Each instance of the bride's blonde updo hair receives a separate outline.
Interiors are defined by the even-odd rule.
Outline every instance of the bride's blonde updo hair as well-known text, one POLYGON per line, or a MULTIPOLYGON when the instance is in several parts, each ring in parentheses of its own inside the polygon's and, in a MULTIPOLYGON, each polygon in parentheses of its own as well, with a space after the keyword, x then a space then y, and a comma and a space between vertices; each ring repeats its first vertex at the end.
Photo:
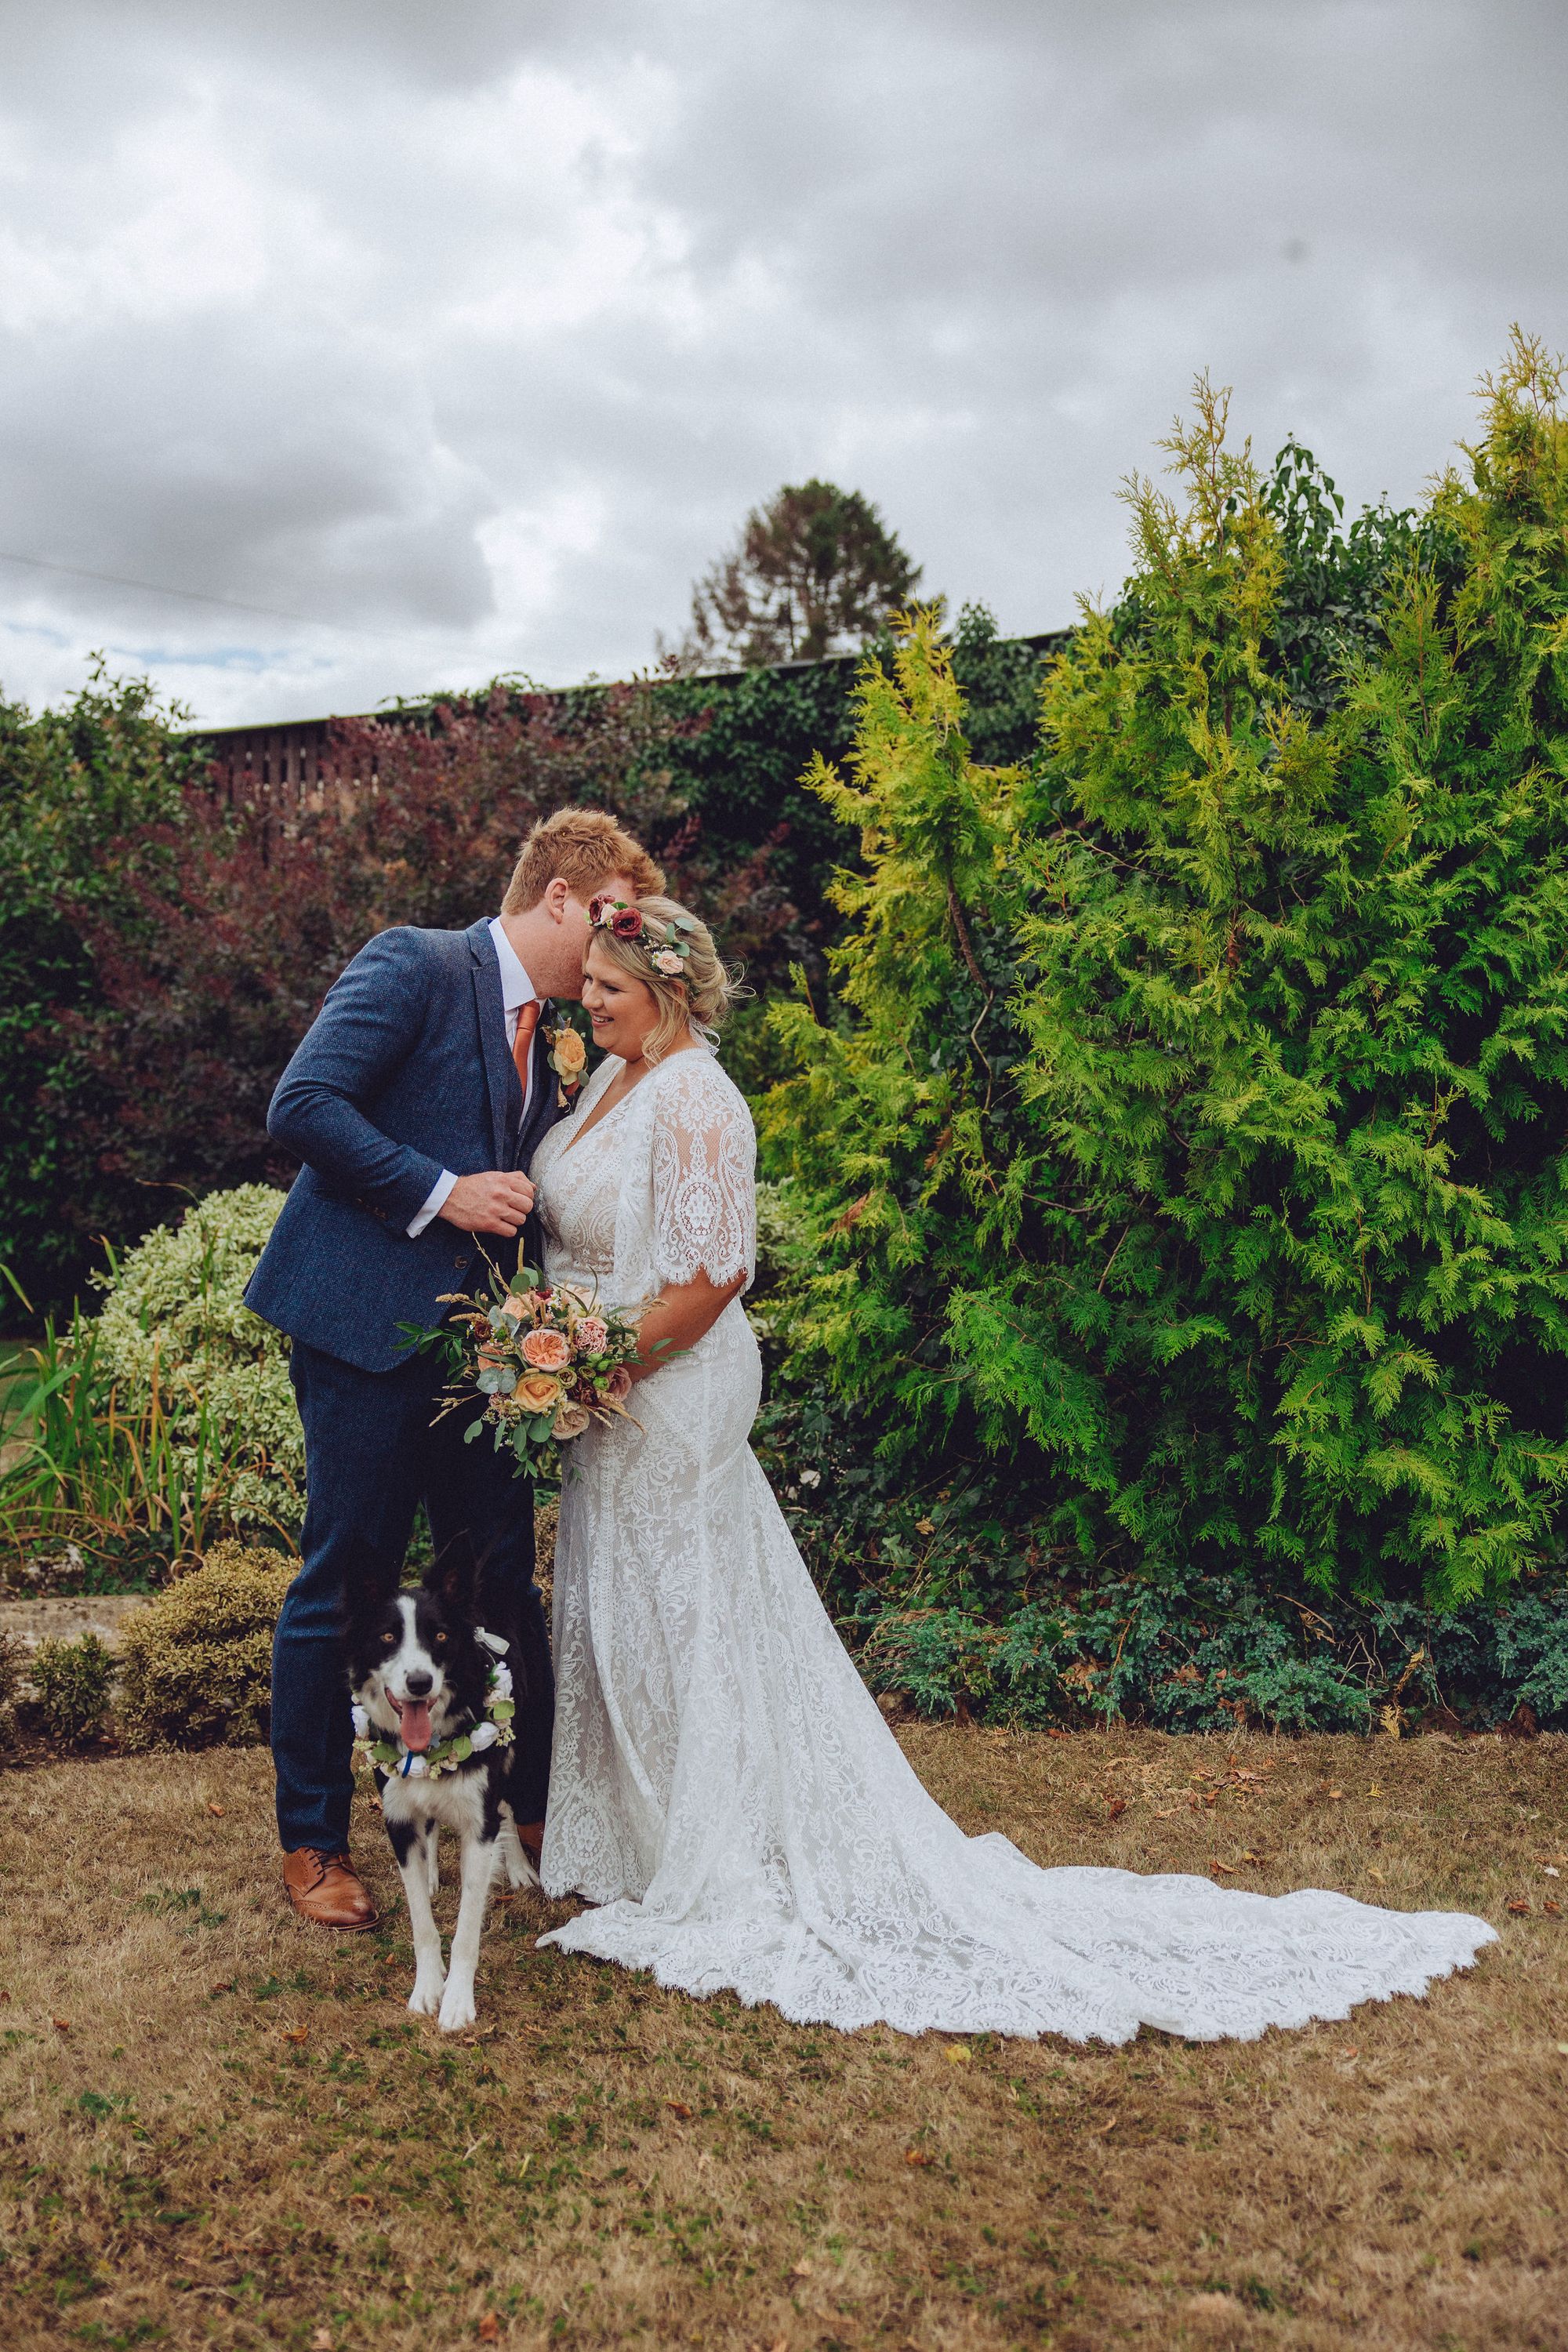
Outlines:
POLYGON ((659 1016, 644 1047, 645 1059, 654 1064, 679 1044, 692 1027, 710 1045, 742 989, 739 971, 724 965, 706 925, 679 903, 662 895, 648 895, 628 903, 600 897, 591 901, 589 945, 643 983, 654 997, 659 1016))

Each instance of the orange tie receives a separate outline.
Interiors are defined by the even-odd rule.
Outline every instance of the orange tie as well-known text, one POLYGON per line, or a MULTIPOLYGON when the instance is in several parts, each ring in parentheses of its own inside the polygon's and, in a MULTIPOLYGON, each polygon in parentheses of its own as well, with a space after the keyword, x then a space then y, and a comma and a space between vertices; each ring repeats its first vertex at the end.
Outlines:
POLYGON ((542 1008, 539 1000, 535 999, 522 1004, 518 1011, 516 1030, 513 1046, 513 1056, 526 1104, 530 1082, 530 1055, 542 1008))

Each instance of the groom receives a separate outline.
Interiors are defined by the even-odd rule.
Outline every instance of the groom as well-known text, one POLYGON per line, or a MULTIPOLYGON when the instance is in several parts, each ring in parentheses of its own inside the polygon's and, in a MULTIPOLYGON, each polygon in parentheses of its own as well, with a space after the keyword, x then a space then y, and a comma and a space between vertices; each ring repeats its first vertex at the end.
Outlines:
POLYGON ((458 1411, 434 1423, 444 1371, 437 1358, 412 1352, 401 1326, 429 1328, 443 1319, 441 1295, 468 1291, 484 1273, 484 1247, 506 1266, 534 1205, 526 1164, 561 1108, 541 1020, 542 998, 579 995, 590 901, 600 893, 629 900, 659 890, 663 877, 645 851, 604 812, 568 808, 536 826, 524 845, 499 916, 458 932, 397 927, 372 939, 337 981, 280 1080, 268 1112, 268 1133, 304 1162, 246 1293, 250 1308, 291 1337, 290 1369, 305 1433, 308 1496, 300 1567, 283 1604, 273 1647, 272 1739, 285 1886, 297 1912, 325 1927, 357 1930, 374 1925, 374 1908, 347 1853, 353 1777, 342 1622, 347 1595, 396 1588, 417 1504, 424 1501, 436 1549, 467 1535, 492 1578, 511 1579, 524 1627, 516 1740, 527 1793, 518 1828, 537 1859, 548 1782, 553 1683, 534 1565, 532 1488, 488 1442, 463 1443, 475 1413, 458 1411))

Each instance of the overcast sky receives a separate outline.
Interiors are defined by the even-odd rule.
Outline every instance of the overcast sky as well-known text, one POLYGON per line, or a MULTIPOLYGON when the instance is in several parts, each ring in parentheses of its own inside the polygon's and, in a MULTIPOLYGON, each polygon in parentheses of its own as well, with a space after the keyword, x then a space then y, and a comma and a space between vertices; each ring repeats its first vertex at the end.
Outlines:
POLYGON ((684 622, 691 581, 778 484, 819 473, 868 494, 952 604, 984 600, 1008 633, 1058 626, 1126 571, 1120 478, 1150 464, 1198 368, 1236 387, 1232 419, 1267 456, 1291 429, 1314 447, 1350 499, 1411 499, 1471 425, 1474 379, 1500 355, 1510 320, 1568 344, 1568 10, 1560 0, 0 0, 0 690, 40 703, 72 692, 96 648, 120 671, 146 670, 211 723, 315 715, 517 669, 551 683, 633 672, 684 622), (182 598, 16 562, 16 557, 189 593, 182 598))

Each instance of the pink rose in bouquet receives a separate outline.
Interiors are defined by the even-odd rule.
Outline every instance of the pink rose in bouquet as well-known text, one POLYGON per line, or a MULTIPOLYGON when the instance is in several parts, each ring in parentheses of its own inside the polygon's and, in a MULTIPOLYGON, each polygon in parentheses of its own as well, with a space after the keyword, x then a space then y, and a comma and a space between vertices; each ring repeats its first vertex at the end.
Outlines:
POLYGON ((555 1328, 544 1327, 527 1331, 521 1339, 521 1353, 527 1363, 539 1370, 552 1372, 562 1370, 570 1360, 571 1348, 565 1334, 555 1328))
POLYGON ((608 1326, 601 1317, 590 1314, 583 1316, 577 1320, 573 1337, 575 1352, 581 1356, 595 1356, 603 1353, 607 1347, 609 1339, 608 1326))

